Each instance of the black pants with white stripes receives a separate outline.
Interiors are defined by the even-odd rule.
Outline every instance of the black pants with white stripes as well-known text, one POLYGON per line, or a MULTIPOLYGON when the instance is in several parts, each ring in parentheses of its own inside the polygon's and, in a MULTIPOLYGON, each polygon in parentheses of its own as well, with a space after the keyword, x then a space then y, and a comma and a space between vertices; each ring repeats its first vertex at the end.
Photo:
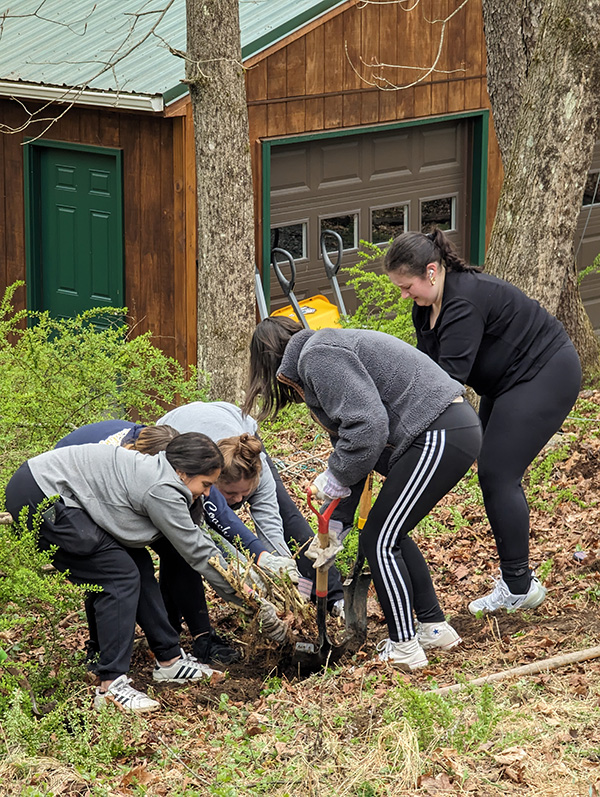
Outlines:
POLYGON ((394 641, 407 641, 415 636, 413 609, 419 622, 442 622, 444 615, 437 598, 428 567, 417 545, 408 534, 462 477, 477 457, 481 443, 481 428, 476 414, 467 402, 453 404, 423 433, 418 437, 393 465, 371 510, 361 535, 361 542, 370 567, 374 583, 388 626, 390 639, 394 641))

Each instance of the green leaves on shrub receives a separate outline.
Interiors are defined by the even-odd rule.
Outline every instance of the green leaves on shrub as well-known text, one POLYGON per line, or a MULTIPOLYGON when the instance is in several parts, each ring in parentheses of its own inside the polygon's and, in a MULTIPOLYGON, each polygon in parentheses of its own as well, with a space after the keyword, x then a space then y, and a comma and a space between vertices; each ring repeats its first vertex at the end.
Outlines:
POLYGON ((127 310, 101 308, 91 309, 72 319, 54 319, 47 313, 14 312, 12 298, 18 283, 8 288, 0 305, 0 431, 0 482, 5 485, 8 476, 26 459, 53 447, 60 438, 78 426, 111 418, 132 418, 145 422, 152 421, 176 405, 205 398, 207 379, 190 366, 188 375, 177 361, 167 356, 153 344, 150 332, 133 337, 123 322, 127 310), (24 329, 22 322, 27 317, 32 324, 24 329))
POLYGON ((376 274, 371 269, 381 261, 386 249, 372 243, 361 241, 361 260, 353 267, 344 269, 351 277, 348 282, 355 290, 359 305, 355 313, 342 319, 342 325, 349 328, 374 329, 397 337, 413 345, 416 341, 411 317, 412 299, 402 299, 400 290, 391 282, 386 274, 376 274))

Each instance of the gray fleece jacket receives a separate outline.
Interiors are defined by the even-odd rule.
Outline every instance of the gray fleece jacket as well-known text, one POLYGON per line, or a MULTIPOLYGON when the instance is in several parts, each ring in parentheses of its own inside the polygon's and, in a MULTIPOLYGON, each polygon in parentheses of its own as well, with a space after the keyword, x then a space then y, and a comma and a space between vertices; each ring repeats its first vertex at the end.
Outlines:
POLYGON ((239 600, 231 587, 207 561, 215 555, 223 566, 227 566, 219 550, 207 534, 193 522, 190 513, 193 496, 167 460, 164 452, 152 456, 121 448, 92 443, 55 449, 32 458, 28 462, 33 477, 45 496, 59 495, 67 506, 76 507, 85 510, 99 526, 126 547, 144 547, 164 535, 188 563, 205 577, 218 594, 226 600, 240 604, 239 600))
MULTIPOLYGON (((233 404, 219 401, 211 402, 202 402, 198 401, 177 408, 169 412, 157 421, 157 425, 167 424, 181 432, 199 432, 205 434, 217 443, 222 439, 247 433, 251 435, 257 435, 257 423, 252 417, 243 415, 241 410, 233 404)), ((282 520, 279 512, 276 494, 276 485, 265 456, 261 453, 262 468, 259 483, 255 491, 247 497, 248 503, 257 536, 270 547, 272 552, 288 557, 292 555, 285 541, 282 520)))
POLYGON ((408 344, 390 335, 370 330, 336 329, 323 329, 317 331, 303 330, 294 334, 287 345, 277 376, 279 380, 296 388, 318 422, 330 433, 335 448, 327 464, 333 475, 342 485, 352 486, 374 469, 385 475, 400 456, 421 433, 426 430, 456 398, 464 394, 464 387, 450 377, 428 357, 408 344))

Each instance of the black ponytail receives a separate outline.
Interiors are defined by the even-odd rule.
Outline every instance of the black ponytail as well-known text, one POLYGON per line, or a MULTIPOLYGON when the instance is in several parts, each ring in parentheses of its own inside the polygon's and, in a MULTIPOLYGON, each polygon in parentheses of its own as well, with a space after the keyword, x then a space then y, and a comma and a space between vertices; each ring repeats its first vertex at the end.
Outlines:
POLYGON ((386 273, 401 271, 409 275, 424 278, 428 263, 437 263, 442 266, 448 271, 461 272, 482 270, 478 267, 467 265, 463 259, 459 256, 450 240, 439 228, 435 228, 431 233, 409 232, 403 233, 393 240, 385 255, 383 265, 386 273))

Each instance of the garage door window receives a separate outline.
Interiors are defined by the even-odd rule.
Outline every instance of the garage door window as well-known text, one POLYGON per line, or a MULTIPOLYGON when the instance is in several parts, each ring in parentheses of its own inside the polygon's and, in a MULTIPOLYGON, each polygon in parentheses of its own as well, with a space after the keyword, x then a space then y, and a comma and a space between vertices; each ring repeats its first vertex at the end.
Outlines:
POLYGON ((307 222, 300 222, 271 228, 271 248, 277 247, 288 251, 292 256, 294 260, 307 259, 307 222))
POLYGON ((596 171, 588 173, 584 189, 583 202, 583 206, 600 205, 600 171, 596 171))
POLYGON ((448 196, 424 200, 421 200, 421 232, 428 233, 437 227, 443 231, 456 230, 456 196, 448 196))
POLYGON ((408 230, 408 225, 409 207, 407 203, 400 205, 371 209, 371 241, 376 244, 386 243, 400 234, 408 230))
POLYGON ((342 239, 344 251, 358 248, 358 229, 359 213, 353 213, 351 214, 327 217, 321 217, 320 221, 321 233, 326 230, 332 230, 338 233, 342 239))

